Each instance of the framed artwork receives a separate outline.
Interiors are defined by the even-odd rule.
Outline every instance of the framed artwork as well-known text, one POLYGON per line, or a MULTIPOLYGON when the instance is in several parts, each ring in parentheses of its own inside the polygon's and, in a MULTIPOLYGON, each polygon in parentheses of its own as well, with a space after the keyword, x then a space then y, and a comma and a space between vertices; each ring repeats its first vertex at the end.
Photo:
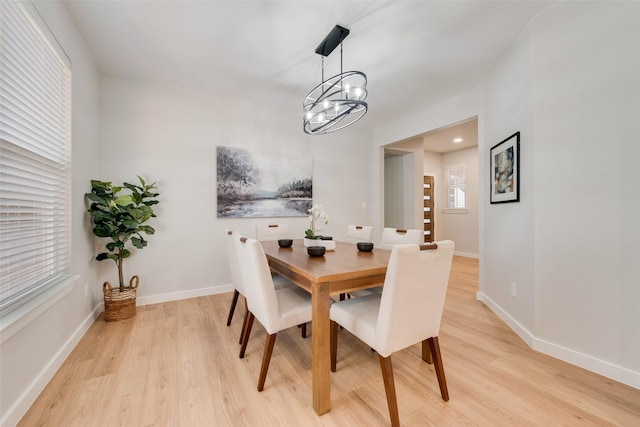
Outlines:
POLYGON ((309 216, 308 211, 312 205, 312 162, 310 157, 292 155, 288 153, 278 153, 258 151, 251 151, 241 148, 222 146, 216 146, 217 182, 217 217, 278 217, 309 216))
POLYGON ((517 132, 490 148, 490 172, 491 176, 490 191, 490 202, 493 204, 498 203, 519 202, 519 178, 520 156, 519 143, 520 145, 520 132, 517 132))

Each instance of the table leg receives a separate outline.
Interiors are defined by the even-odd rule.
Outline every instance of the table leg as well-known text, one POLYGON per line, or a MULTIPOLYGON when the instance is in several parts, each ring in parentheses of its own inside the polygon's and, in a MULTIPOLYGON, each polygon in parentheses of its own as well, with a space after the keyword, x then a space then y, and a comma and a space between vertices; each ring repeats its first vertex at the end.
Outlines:
POLYGON ((313 284, 312 295, 312 377, 313 399, 313 406, 317 414, 321 415, 329 412, 331 408, 330 387, 330 305, 329 283, 313 284))

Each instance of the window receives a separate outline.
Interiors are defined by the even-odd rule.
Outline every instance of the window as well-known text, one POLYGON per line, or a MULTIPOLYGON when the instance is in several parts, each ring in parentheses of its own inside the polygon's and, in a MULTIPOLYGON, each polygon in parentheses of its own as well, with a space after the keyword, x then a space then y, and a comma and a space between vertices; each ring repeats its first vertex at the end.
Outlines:
POLYGON ((38 296, 70 280, 71 224, 71 75, 70 62, 38 13, 29 2, 16 2, 0 1, 0 318, 38 296))
POLYGON ((447 208, 452 209, 466 209, 466 169, 467 171, 466 163, 460 163, 446 166, 447 192, 447 208))

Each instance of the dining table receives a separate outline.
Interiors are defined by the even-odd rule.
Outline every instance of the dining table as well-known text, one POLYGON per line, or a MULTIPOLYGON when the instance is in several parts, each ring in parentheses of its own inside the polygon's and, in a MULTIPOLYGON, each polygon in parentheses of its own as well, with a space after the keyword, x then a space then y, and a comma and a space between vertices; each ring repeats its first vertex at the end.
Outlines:
POLYGON ((267 241, 261 242, 271 269, 288 279, 311 294, 312 304, 312 389, 314 409, 319 416, 331 410, 330 379, 330 310, 331 298, 353 291, 383 285, 391 251, 377 248, 369 252, 359 251, 356 244, 336 241, 335 249, 326 251, 323 256, 312 256, 308 255, 303 239, 295 239, 290 247, 280 247, 276 241, 267 241))

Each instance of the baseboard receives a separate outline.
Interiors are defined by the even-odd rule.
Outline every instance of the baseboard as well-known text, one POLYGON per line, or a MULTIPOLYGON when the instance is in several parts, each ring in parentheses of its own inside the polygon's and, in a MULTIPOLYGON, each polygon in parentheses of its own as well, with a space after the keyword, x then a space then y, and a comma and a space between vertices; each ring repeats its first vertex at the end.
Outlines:
POLYGON ((454 251, 454 255, 463 257, 479 259, 479 255, 476 253, 470 253, 464 252, 454 251))
POLYGON ((482 292, 478 292, 475 298, 485 304, 519 336, 526 343, 533 349, 540 352, 566 362, 614 380, 640 390, 640 372, 636 372, 600 359, 578 352, 544 340, 537 338, 482 292))
POLYGON ((69 338, 29 386, 3 416, 0 420, 0 426, 14 426, 18 423, 58 370, 102 311, 103 304, 98 304, 85 318, 69 338))
POLYGON ((185 299, 231 292, 235 289, 233 285, 224 285, 222 286, 217 286, 205 288, 161 294, 141 297, 137 296, 136 305, 140 306, 160 303, 185 299))
POLYGON ((476 296, 477 300, 481 301, 486 305, 503 321, 524 341, 531 347, 534 348, 535 337, 524 326, 514 319, 505 311, 485 294, 481 292, 477 292, 476 296))

